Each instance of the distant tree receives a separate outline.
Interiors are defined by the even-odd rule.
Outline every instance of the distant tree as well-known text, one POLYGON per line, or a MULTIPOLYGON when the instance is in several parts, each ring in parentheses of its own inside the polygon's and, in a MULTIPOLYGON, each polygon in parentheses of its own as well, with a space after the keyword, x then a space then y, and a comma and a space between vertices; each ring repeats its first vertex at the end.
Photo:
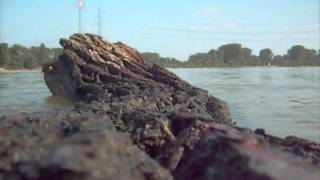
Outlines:
POLYGON ((61 48, 50 48, 49 51, 49 60, 53 60, 58 59, 59 56, 63 53, 63 49, 61 48))
MULTIPOLYGON (((233 44, 228 44, 220 46, 218 50, 212 49, 205 53, 197 53, 189 56, 189 58, 186 62, 180 61, 174 58, 166 57, 162 57, 157 53, 149 53, 151 52, 142 53, 143 58, 156 64, 163 67, 225 67, 248 66, 266 65, 269 61, 272 65, 283 66, 320 66, 320 50, 307 49, 303 46, 299 45, 292 46, 284 56, 278 55, 274 56, 271 50, 267 48, 260 51, 258 56, 253 55, 251 49, 244 47, 240 44, 235 43, 233 44)), ((62 54, 63 50, 62 48, 47 48, 43 43, 39 46, 27 48, 17 44, 9 47, 9 45, 5 43, 0 43, 0 67, 13 68, 17 69, 22 68, 33 68, 38 67, 47 62, 53 59, 57 59, 62 54)))
MULTIPOLYGON (((274 55, 271 61, 271 65, 280 66, 282 62, 283 58, 281 55, 276 55, 275 57, 274 55)), ((260 60, 260 57, 259 58, 260 60)))
POLYGON ((266 65, 267 63, 271 63, 273 56, 274 56, 272 51, 270 50, 272 49, 266 48, 264 49, 262 49, 259 53, 259 58, 261 62, 260 66, 261 65, 266 65))
POLYGON ((219 47, 218 49, 221 53, 222 54, 222 58, 224 62, 227 66, 235 66, 236 62, 239 58, 241 54, 241 44, 229 44, 219 47))
POLYGON ((209 67, 210 65, 209 57, 207 53, 196 53, 198 54, 191 55, 188 60, 188 64, 193 67, 209 67))
POLYGON ((37 59, 34 54, 31 53, 31 51, 29 51, 28 54, 27 53, 24 59, 24 62, 23 67, 27 69, 32 69, 38 67, 39 65, 37 61, 37 59))
POLYGON ((320 53, 316 53, 318 54, 314 57, 314 60, 312 66, 320 66, 320 53))
POLYGON ((38 58, 39 65, 42 65, 49 61, 49 52, 48 50, 42 42, 39 48, 39 60, 38 58))
POLYGON ((241 52, 237 66, 255 66, 256 64, 256 60, 255 56, 252 55, 252 50, 248 48, 243 48, 242 47, 241 52))
POLYGON ((0 67, 5 67, 9 61, 10 56, 9 53, 9 48, 7 43, 1 43, 0 46, 0 67))
POLYGON ((235 44, 230 44, 224 45, 218 48, 219 51, 224 62, 226 66, 232 66, 230 67, 237 66, 252 66, 256 65, 256 58, 251 54, 252 52, 252 50, 248 48, 243 48, 241 44, 235 44))
POLYGON ((184 63, 174 58, 164 57, 166 58, 160 58, 158 65, 165 67, 169 67, 173 68, 182 67, 184 63))
POLYGON ((38 47, 32 46, 30 49, 30 53, 32 54, 34 59, 39 66, 40 66, 40 60, 41 62, 40 58, 40 54, 39 56, 40 52, 40 48, 38 47))
POLYGON ((16 44, 15 44, 9 48, 10 61, 7 63, 7 67, 10 68, 18 69, 23 68, 24 63, 24 59, 27 51, 28 51, 26 47, 16 44))
POLYGON ((319 65, 319 60, 317 60, 317 57, 319 57, 316 50, 312 49, 311 50, 307 49, 306 56, 306 58, 303 65, 310 66, 314 66, 319 65))
POLYGON ((300 66, 304 65, 304 61, 307 59, 308 59, 308 53, 309 53, 307 49, 303 46, 299 45, 294 45, 296 46, 292 46, 288 51, 289 65, 296 66, 300 66))
POLYGON ((159 57, 161 56, 157 53, 152 53, 146 52, 148 53, 142 53, 142 56, 143 58, 156 64, 163 67, 179 67, 183 66, 183 62, 180 61, 174 58, 167 58, 159 57))
POLYGON ((145 52, 147 53, 142 53, 143 58, 155 63, 156 61, 157 63, 160 59, 160 55, 157 53, 153 53, 145 52))
POLYGON ((214 67, 221 67, 225 66, 223 59, 222 59, 220 51, 214 50, 216 49, 211 49, 210 51, 209 49, 208 56, 210 63, 210 65, 214 67))

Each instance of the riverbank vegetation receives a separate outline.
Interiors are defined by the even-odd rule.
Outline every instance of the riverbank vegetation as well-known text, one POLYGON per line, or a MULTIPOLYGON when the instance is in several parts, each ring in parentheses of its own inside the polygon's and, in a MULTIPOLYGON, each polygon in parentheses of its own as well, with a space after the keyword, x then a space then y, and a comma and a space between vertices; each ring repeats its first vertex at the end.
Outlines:
POLYGON ((221 46, 216 50, 212 49, 207 52, 203 53, 197 53, 190 56, 187 61, 180 61, 176 59, 172 58, 165 58, 156 53, 143 53, 143 56, 148 59, 159 65, 166 67, 199 67, 197 68, 206 67, 232 67, 255 66, 320 66, 320 50, 317 51, 312 49, 308 49, 301 45, 297 45, 293 46, 289 49, 285 55, 275 55, 270 48, 266 48, 261 50, 258 55, 254 55, 251 49, 244 47, 240 44, 229 44, 221 46))
POLYGON ((21 45, 15 44, 10 46, 6 43, 1 43, 0 46, 0 68, 11 69, 34 69, 49 61, 51 59, 57 58, 62 52, 62 48, 48 48, 43 44, 39 45, 41 46, 27 48, 21 45))
MULTIPOLYGON (((167 67, 176 68, 180 67, 191 68, 198 67, 196 68, 207 67, 231 67, 254 66, 320 66, 320 50, 308 49, 301 45, 292 46, 285 55, 275 55, 270 48, 266 48, 261 50, 258 55, 254 55, 251 49, 235 43, 233 44, 228 44, 220 46, 217 50, 212 49, 204 53, 197 53, 190 56, 187 61, 182 61, 174 58, 166 57, 162 57, 157 53, 152 53, 148 52, 142 53, 143 57, 163 67, 167 67)), ((21 45, 15 44, 10 46, 6 43, 0 43, 0 68, 13 69, 34 69, 49 61, 58 57, 62 52, 62 48, 49 48, 42 44, 40 46, 27 48, 21 45)))

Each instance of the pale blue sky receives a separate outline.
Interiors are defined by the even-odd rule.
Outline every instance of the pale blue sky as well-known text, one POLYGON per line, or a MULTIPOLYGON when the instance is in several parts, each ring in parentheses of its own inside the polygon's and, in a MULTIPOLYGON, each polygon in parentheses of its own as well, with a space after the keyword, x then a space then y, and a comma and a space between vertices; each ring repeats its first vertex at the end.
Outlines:
MULTIPOLYGON (((85 32, 97 33, 98 9, 100 3, 103 14, 102 36, 111 41, 122 41, 141 51, 159 52, 162 56, 170 56, 186 60, 190 54, 197 52, 206 52, 211 49, 227 43, 241 43, 245 46, 251 48, 256 55, 262 48, 268 47, 278 54, 284 54, 292 45, 301 44, 309 48, 319 49, 319 30, 320 26, 319 19, 319 0, 215 0, 127 0, 85 0, 85 7, 83 13, 83 28, 85 32)), ((42 42, 51 47, 58 47, 59 37, 67 37, 71 34, 78 31, 77 12, 76 0, 0 0, 0 40, 11 44, 18 43, 28 46, 38 45, 42 42)))

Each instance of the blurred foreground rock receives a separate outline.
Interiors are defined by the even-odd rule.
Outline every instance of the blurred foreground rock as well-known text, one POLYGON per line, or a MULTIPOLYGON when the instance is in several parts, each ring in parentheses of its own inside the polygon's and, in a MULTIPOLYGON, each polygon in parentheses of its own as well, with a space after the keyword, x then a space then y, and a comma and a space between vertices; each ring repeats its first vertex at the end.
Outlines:
POLYGON ((222 101, 209 95, 207 91, 194 87, 170 72, 142 58, 139 52, 121 43, 112 44, 102 40, 100 36, 75 34, 68 39, 60 39, 64 51, 57 61, 46 64, 43 68, 45 79, 49 89, 55 95, 63 95, 72 98, 76 103, 74 111, 41 112, 30 114, 19 114, 3 117, 0 121, 0 179, 182 179, 309 179, 320 179, 320 144, 294 137, 290 137, 283 139, 266 134, 263 130, 252 131, 248 129, 237 127, 230 118, 226 104, 222 101))

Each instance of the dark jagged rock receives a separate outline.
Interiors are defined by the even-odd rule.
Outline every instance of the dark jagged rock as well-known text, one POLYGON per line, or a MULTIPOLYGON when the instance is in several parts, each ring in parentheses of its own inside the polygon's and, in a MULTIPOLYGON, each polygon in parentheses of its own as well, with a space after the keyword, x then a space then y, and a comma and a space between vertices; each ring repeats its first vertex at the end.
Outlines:
POLYGON ((203 133, 202 137, 191 151, 188 151, 185 156, 181 159, 179 165, 174 172, 174 177, 177 179, 223 179, 227 180, 232 179, 267 179, 294 179, 298 180, 302 178, 305 179, 318 179, 319 177, 318 167, 311 163, 306 163, 304 158, 280 150, 280 149, 272 147, 264 137, 256 135, 247 129, 235 129, 224 125, 211 123, 203 133))
POLYGON ((281 138, 265 134, 262 136, 273 146, 281 149, 285 151, 293 153, 298 156, 302 157, 306 162, 310 163, 319 168, 320 168, 320 144, 304 139, 298 137, 290 136, 289 136, 285 138, 281 138))
POLYGON ((289 138, 283 139, 267 135, 263 129, 253 131, 235 126, 229 115, 226 103, 210 95, 204 90, 192 86, 172 73, 142 58, 139 52, 121 43, 111 43, 103 41, 101 37, 88 34, 76 34, 67 39, 61 39, 60 43, 64 49, 63 53, 57 60, 47 64, 43 67, 46 83, 53 94, 67 96, 75 101, 75 110, 68 112, 54 112, 46 114, 18 115, 11 117, 4 117, 0 122, 0 133, 3 137, 5 146, 0 148, 0 178, 35 179, 54 177, 61 179, 168 179, 174 178, 179 179, 301 179, 300 173, 306 179, 315 179, 319 176, 320 150, 319 144, 296 138, 289 138), (15 142, 17 137, 22 137, 24 141, 15 142))
POLYGON ((103 106, 107 105, 109 107, 101 107, 103 113, 115 114, 114 120, 118 125, 123 124, 121 117, 122 113, 133 111, 164 112, 180 112, 197 114, 200 116, 219 119, 225 123, 231 123, 225 103, 213 97, 209 96, 207 91, 194 87, 182 80, 172 73, 143 59, 139 52, 121 43, 112 44, 104 41, 100 37, 91 35, 76 35, 67 40, 62 38, 60 42, 64 49, 63 55, 55 62, 47 64, 44 68, 46 81, 49 88, 53 94, 70 96, 75 98, 77 102, 84 102, 90 106, 93 104, 103 106))

